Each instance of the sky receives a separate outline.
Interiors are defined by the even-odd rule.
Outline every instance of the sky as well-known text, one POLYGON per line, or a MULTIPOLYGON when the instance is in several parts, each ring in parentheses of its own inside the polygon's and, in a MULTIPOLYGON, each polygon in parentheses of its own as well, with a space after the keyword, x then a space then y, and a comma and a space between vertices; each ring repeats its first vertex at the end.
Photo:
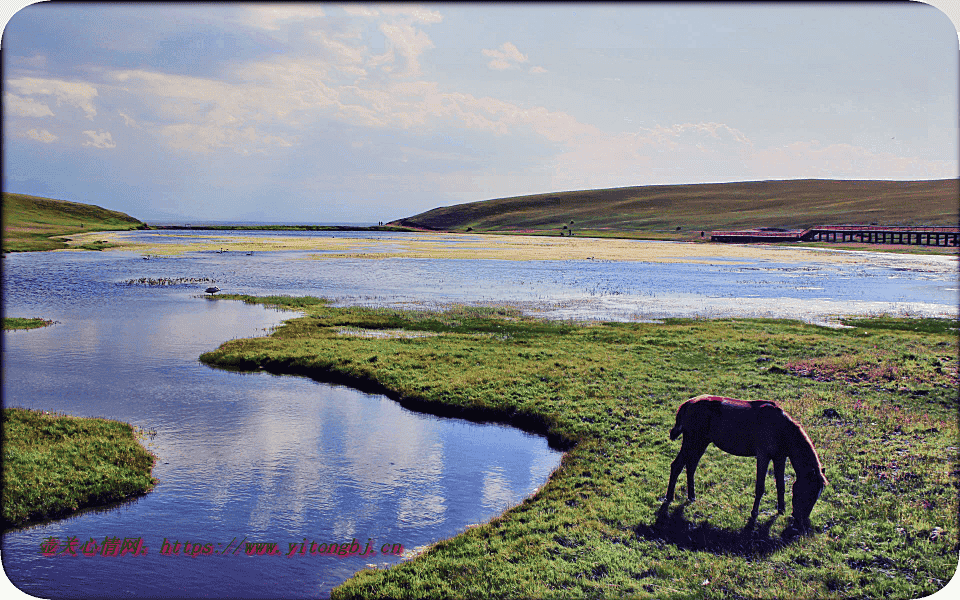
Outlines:
POLYGON ((236 221, 370 224, 410 216, 436 207, 493 198, 558 191, 643 185, 809 178, 915 180, 960 176, 958 35, 955 24, 941 10, 921 3, 621 4, 248 4, 39 3, 10 15, 3 33, 3 190, 96 204, 151 222, 236 221))

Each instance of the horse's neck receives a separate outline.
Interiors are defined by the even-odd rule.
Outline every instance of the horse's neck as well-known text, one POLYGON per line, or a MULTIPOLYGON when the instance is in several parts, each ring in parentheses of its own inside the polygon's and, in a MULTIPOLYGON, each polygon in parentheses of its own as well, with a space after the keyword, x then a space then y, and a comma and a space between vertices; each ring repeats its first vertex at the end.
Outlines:
POLYGON ((798 424, 791 423, 789 427, 791 440, 789 452, 790 461, 798 477, 810 473, 816 473, 817 476, 822 477, 820 461, 811 442, 798 424))

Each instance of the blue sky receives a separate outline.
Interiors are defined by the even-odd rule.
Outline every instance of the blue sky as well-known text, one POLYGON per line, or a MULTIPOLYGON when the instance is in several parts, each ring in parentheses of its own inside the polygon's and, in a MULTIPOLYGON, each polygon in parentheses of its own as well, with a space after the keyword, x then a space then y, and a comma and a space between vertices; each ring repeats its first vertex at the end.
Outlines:
POLYGON ((412 215, 434 207, 512 195, 618 186, 802 178, 865 179, 938 179, 958 176, 958 38, 955 26, 941 10, 922 4, 424 4, 45 4, 30 5, 10 17, 3 34, 3 190, 99 204, 150 221, 232 220, 372 223, 412 215))

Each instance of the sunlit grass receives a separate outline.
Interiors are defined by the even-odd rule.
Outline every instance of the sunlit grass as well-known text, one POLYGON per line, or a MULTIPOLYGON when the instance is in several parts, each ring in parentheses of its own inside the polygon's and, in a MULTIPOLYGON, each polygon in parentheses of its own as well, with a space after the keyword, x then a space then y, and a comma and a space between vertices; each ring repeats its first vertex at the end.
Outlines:
MULTIPOLYGON (((832 329, 788 320, 670 319, 662 323, 581 323, 537 320, 505 307, 460 307, 444 312, 335 307, 314 299, 300 306, 305 316, 293 319, 266 338, 230 341, 200 360, 225 367, 300 374, 385 393, 407 406, 443 415, 494 419, 546 435, 557 446, 569 449, 557 471, 536 494, 489 523, 437 543, 419 557, 389 570, 365 570, 335 590, 335 597, 746 597, 921 597, 940 589, 952 576, 957 563, 957 425, 956 366, 957 340, 953 320, 856 320, 849 329, 832 329), (776 516, 772 480, 755 529, 744 529, 752 506, 755 461, 708 449, 697 473, 698 501, 662 506, 669 466, 680 446, 666 437, 679 403, 699 392, 776 401, 803 424, 816 445, 830 483, 812 514, 814 535, 798 538, 782 537, 789 519, 776 516), (340 334, 343 329, 433 332, 430 337, 370 337, 340 334), (837 366, 831 378, 807 376, 794 368, 805 363, 837 366), (880 361, 881 370, 848 378, 861 358, 880 361), (898 379, 887 379, 885 365, 896 366, 898 379)), ((788 466, 788 496, 794 473, 788 466)))
MULTIPOLYGON (((92 205, 4 192, 2 196, 3 202, 3 252, 38 251, 68 248, 68 240, 63 237, 77 233, 85 234, 107 230, 126 230, 142 228, 147 226, 126 214, 92 205)), ((89 250, 102 250, 113 246, 109 242, 101 239, 102 235, 85 241, 77 246, 89 250)))
POLYGON ((96 506, 142 494, 150 490, 156 481, 150 475, 155 458, 138 443, 133 428, 127 424, 104 419, 80 418, 20 408, 4 408, 2 412, 3 461, 2 519, 4 528, 28 522, 67 515, 85 507, 96 506))

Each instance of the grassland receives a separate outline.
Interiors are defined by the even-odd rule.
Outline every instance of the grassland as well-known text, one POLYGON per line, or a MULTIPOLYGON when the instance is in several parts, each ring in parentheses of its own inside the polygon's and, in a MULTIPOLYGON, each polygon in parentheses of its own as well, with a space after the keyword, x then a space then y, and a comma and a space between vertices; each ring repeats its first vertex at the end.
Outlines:
POLYGON ((155 458, 139 444, 132 426, 115 421, 93 418, 80 418, 20 408, 4 408, 2 412, 3 458, 2 522, 4 529, 34 521, 65 516, 85 507, 102 505, 147 493, 155 483, 151 473, 155 458))
MULTIPOLYGON (((147 228, 145 224, 123 213, 88 204, 3 192, 3 228, 2 251, 8 252, 52 250, 66 248, 67 244, 62 237, 74 234, 95 231, 126 230, 147 228)), ((101 250, 112 246, 99 240, 92 240, 80 247, 92 250, 101 250)))
POLYGON ((567 452, 560 466, 535 495, 486 524, 435 544, 421 555, 392 569, 365 569, 334 590, 335 598, 508 597, 588 597, 819 598, 861 597, 918 598, 937 591, 955 574, 958 553, 957 468, 957 322, 949 320, 856 319, 842 330, 783 320, 667 320, 661 323, 580 323, 537 320, 505 308, 460 308, 439 312, 333 307, 318 299, 236 297, 245 301, 292 306, 305 313, 264 338, 229 341, 200 360, 224 368, 297 374, 383 393, 409 407, 442 415, 501 421, 544 435, 567 452), (812 514, 813 535, 796 538, 783 535, 789 519, 776 515, 772 481, 755 527, 746 526, 753 497, 755 462, 709 449, 697 471, 698 500, 663 505, 669 466, 680 446, 666 436, 681 400, 705 392, 744 398, 775 400, 803 424, 817 446, 830 483, 812 514), (420 337, 347 334, 365 330, 431 333, 420 337))
POLYGON ((700 232, 758 227, 805 228, 823 224, 866 223, 910 225, 957 225, 960 206, 960 179, 933 181, 860 181, 804 180, 746 182, 710 184, 647 186, 551 193, 489 200, 438 208, 396 221, 390 224, 442 231, 453 231, 547 233, 554 235, 574 231, 575 235, 597 237, 607 236, 686 240, 700 238, 700 232))

